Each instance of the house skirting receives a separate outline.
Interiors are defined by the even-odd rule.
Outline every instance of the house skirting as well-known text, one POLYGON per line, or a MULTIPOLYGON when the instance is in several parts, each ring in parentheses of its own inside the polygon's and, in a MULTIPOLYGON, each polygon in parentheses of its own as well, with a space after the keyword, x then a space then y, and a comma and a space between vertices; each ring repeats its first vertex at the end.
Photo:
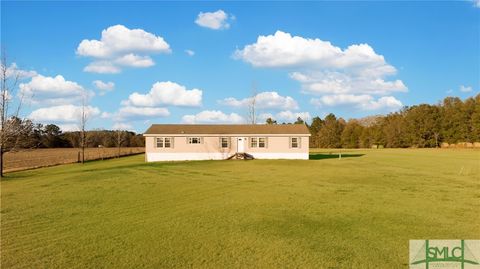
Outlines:
MULTIPOLYGON (((233 154, 227 153, 146 153, 146 162, 165 161, 173 161, 196 160, 219 160, 226 159, 233 154)), ((309 153, 256 153, 246 152, 254 156, 255 159, 302 159, 309 160, 309 153)))

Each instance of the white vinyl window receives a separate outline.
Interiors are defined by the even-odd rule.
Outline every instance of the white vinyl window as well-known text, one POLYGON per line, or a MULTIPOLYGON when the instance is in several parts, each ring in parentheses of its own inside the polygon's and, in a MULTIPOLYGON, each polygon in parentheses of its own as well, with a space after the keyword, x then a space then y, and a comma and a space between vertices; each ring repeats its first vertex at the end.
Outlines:
POLYGON ((167 148, 171 148, 172 146, 172 139, 168 137, 164 138, 164 147, 167 148))
POLYGON ((266 148, 267 146, 267 138, 265 137, 254 137, 250 138, 250 147, 253 148, 266 148))
POLYGON ((266 138, 262 137, 260 138, 258 138, 258 147, 261 148, 266 148, 266 138))
POLYGON ((221 137, 220 140, 221 148, 229 148, 229 138, 227 137, 221 137))
POLYGON ((173 148, 173 138, 171 137, 156 137, 155 144, 157 148, 173 148))
POLYGON ((291 137, 290 140, 290 147, 293 148, 300 148, 300 138, 298 137, 291 137))
POLYGON ((200 137, 188 137, 187 141, 189 145, 190 144, 199 144, 203 143, 203 139, 200 137))

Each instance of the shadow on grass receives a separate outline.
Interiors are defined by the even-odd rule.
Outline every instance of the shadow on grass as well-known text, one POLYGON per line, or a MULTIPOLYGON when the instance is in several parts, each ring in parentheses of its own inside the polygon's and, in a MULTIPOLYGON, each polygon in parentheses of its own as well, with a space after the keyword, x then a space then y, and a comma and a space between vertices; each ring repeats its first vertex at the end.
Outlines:
MULTIPOLYGON (((338 159, 340 154, 338 153, 329 153, 331 154, 323 153, 312 153, 310 154, 309 155, 309 159, 312 160, 332 159, 338 159)), ((341 156, 341 158, 345 158, 358 157, 364 156, 366 154, 354 154, 342 153, 341 156)))

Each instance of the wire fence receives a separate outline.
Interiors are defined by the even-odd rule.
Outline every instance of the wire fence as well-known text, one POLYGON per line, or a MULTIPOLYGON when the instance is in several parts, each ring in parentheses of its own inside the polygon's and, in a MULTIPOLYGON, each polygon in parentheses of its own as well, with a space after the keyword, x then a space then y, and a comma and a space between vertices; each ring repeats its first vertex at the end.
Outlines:
MULTIPOLYGON (((4 172, 10 172, 17 171, 63 164, 80 162, 82 156, 81 149, 75 148, 54 148, 52 149, 39 149, 25 150, 5 153, 4 158, 4 172)), ((119 149, 117 148, 89 148, 85 149, 85 161, 94 160, 100 160, 131 155, 140 154, 145 152, 145 147, 124 147, 119 149)))

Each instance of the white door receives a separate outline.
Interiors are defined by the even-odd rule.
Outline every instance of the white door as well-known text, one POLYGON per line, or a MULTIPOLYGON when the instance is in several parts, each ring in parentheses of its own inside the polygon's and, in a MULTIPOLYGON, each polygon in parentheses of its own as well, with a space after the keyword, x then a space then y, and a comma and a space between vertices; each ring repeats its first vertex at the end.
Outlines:
POLYGON ((246 138, 237 138, 237 152, 243 153, 244 151, 245 153, 245 142, 246 138))

